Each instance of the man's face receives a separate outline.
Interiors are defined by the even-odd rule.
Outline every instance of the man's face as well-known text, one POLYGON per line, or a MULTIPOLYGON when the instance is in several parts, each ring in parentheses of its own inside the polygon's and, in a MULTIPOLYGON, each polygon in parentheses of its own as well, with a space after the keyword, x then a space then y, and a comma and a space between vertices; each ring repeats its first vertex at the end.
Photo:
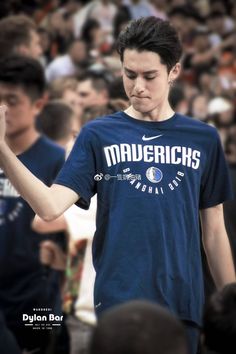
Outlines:
POLYGON ((168 74, 166 66, 161 63, 160 56, 154 52, 146 51, 139 52, 133 49, 126 49, 124 53, 123 70, 123 79, 125 91, 134 109, 142 114, 148 113, 152 112, 161 107, 167 102, 169 90, 169 81, 174 79, 178 76, 174 69, 168 74))
POLYGON ((39 101, 32 102, 28 96, 24 92, 21 88, 9 85, 1 84, 0 82, 0 101, 6 104, 8 108, 6 119, 6 137, 10 139, 18 136, 22 134, 28 130, 34 128, 35 117, 39 110, 37 102, 39 101))
POLYGON ((37 32, 33 31, 31 31, 30 34, 30 41, 26 49, 26 50, 25 54, 35 59, 37 59, 41 56, 42 52, 42 49, 40 41, 40 37, 37 32))
POLYGON ((78 119, 80 119, 82 112, 82 107, 81 107, 79 98, 77 92, 76 92, 73 90, 68 88, 63 92, 62 99, 70 105, 73 109, 78 119))
POLYGON ((32 30, 31 29, 29 36, 29 42, 24 44, 21 44, 15 47, 14 49, 14 53, 29 57, 36 59, 37 59, 41 56, 42 52, 42 48, 39 34, 36 31, 32 30))
POLYGON ((86 61, 87 57, 87 51, 85 43, 81 41, 75 41, 72 46, 70 50, 70 55, 72 59, 73 62, 78 65, 82 64, 86 61))
POLYGON ((97 91, 93 88, 91 80, 87 80, 79 82, 77 90, 78 95, 80 104, 83 109, 88 108, 93 106, 105 104, 105 92, 99 92, 97 91))

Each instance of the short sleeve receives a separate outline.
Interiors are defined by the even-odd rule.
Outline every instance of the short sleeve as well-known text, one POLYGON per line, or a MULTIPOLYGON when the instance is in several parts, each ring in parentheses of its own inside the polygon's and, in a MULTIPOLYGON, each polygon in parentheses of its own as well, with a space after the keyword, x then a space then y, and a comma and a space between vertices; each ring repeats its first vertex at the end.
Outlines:
POLYGON ((75 191, 80 197, 77 203, 77 205, 84 209, 88 209, 90 204, 91 197, 96 193, 96 187, 94 179, 95 173, 96 164, 95 159, 95 151, 94 151, 92 138, 88 130, 84 127, 81 131, 76 141, 70 154, 65 163, 54 182, 55 184, 59 184, 67 187, 75 191))
POLYGON ((220 139, 218 134, 215 130, 215 137, 208 152, 207 160, 205 169, 202 178, 201 182, 200 201, 199 208, 201 209, 211 207, 224 202, 233 198, 233 194, 228 168, 225 158, 220 139))
POLYGON ((64 214, 65 219, 67 223, 69 234, 72 240, 79 240, 83 239, 92 240, 96 229, 96 210, 97 200, 95 195, 91 200, 91 204, 89 210, 84 210, 74 205, 67 210, 64 214))

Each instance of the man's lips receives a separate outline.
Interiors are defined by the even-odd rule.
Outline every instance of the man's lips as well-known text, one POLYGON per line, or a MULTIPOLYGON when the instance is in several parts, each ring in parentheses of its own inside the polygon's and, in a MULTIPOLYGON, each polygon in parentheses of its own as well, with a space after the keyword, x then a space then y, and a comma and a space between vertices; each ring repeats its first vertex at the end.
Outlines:
POLYGON ((150 97, 144 96, 131 95, 131 97, 139 99, 143 99, 148 98, 150 97))

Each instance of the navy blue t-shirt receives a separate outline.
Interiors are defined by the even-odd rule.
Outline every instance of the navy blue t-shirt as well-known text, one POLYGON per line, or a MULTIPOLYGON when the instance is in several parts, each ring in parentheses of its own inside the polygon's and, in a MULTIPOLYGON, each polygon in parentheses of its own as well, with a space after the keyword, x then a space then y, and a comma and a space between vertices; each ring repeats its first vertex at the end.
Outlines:
POLYGON ((149 299, 167 307, 182 319, 200 323, 201 312, 204 298, 200 247, 199 224, 199 209, 214 206, 232 197, 226 163, 219 138, 215 128, 190 118, 177 114, 167 120, 159 122, 151 122, 134 119, 123 112, 119 112, 112 115, 96 119, 85 126, 82 130, 67 161, 56 179, 55 183, 69 187, 81 196, 77 203, 84 208, 88 207, 92 196, 96 193, 98 198, 97 225, 93 246, 93 259, 96 272, 96 278, 94 294, 95 307, 98 314, 111 306, 132 299, 149 299))
MULTIPOLYGON (((8 323, 13 323, 22 321, 22 314, 33 310, 33 307, 52 307, 58 301, 59 291, 59 278, 55 271, 45 273, 44 267, 40 264, 39 257, 39 243, 44 239, 49 239, 49 235, 40 235, 32 230, 31 225, 35 214, 27 202, 22 199, 5 175, 0 169, 0 306, 6 317, 8 323)), ((65 153, 63 149, 44 137, 40 137, 28 150, 18 156, 19 160, 35 175, 47 185, 51 185, 57 174, 64 162, 65 157, 65 153)), ((51 235, 51 239, 59 242, 63 242, 64 234, 58 233, 51 235)))

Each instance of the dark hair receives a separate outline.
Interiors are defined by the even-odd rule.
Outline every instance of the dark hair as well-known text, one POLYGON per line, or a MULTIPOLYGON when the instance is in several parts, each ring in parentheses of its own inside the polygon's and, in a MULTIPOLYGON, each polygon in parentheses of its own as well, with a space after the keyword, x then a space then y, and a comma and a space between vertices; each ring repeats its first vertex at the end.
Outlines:
POLYGON ((178 84, 176 84, 170 89, 169 94, 169 101, 170 105, 174 111, 175 110, 176 110, 179 104, 180 103, 186 99, 182 85, 178 84))
POLYGON ((124 89, 123 81, 121 77, 117 77, 112 80, 112 81, 109 85, 109 95, 111 99, 120 99, 127 100, 128 102, 128 98, 124 89))
POLYGON ((131 15, 129 10, 127 6, 120 6, 117 13, 116 14, 113 21, 113 34, 116 41, 122 29, 122 26, 127 25, 127 24, 131 19, 131 15))
POLYGON ((107 311, 99 318, 97 324, 92 335, 90 346, 90 354, 154 354, 158 353, 167 354, 187 354, 187 341, 184 327, 180 321, 176 318, 167 310, 157 304, 146 301, 138 300, 118 305, 107 311))
POLYGON ((18 55, 1 58, 0 61, 0 84, 4 84, 8 85, 15 86, 22 88, 26 95, 33 101, 38 99, 42 97, 45 90, 46 83, 43 69, 40 63, 36 60, 32 58, 18 55))
POLYGON ((98 29, 101 27, 99 22, 95 19, 90 18, 92 19, 87 19, 83 26, 82 25, 81 34, 81 39, 86 42, 89 46, 91 45, 93 40, 92 33, 93 30, 98 29))
POLYGON ((175 16, 180 16, 187 19, 193 19, 198 22, 200 23, 204 22, 204 19, 200 14, 197 8, 191 5, 191 4, 188 4, 184 5, 179 5, 174 7, 168 12, 168 16, 169 18, 175 16))
POLYGON ((172 69, 174 65, 178 62, 181 56, 182 52, 182 47, 177 33, 175 29, 171 26, 169 22, 152 16, 148 17, 143 17, 136 20, 131 21, 128 25, 120 34, 117 41, 117 50, 120 55, 121 61, 123 61, 125 49, 134 49, 138 51, 149 51, 154 52, 160 55, 161 61, 167 68, 168 72, 172 69))
POLYGON ((28 16, 22 15, 13 15, 7 17, 0 20, 0 57, 7 56, 14 53, 17 47, 21 45, 26 45, 26 46, 30 43, 31 37, 30 35, 31 31, 37 31, 36 25, 28 16))
POLYGON ((55 141, 65 138, 71 133, 71 126, 72 118, 74 113, 72 108, 66 103, 61 100, 54 100, 48 102, 37 116, 36 125, 37 130, 51 139, 55 141))
POLYGON ((101 72, 99 71, 88 70, 78 75, 78 83, 83 82, 91 79, 92 87, 98 92, 105 90, 108 90, 109 78, 108 79, 106 75, 107 73, 104 71, 101 72))
POLYGON ((204 343, 207 349, 214 351, 220 354, 234 354, 236 350, 236 305, 236 283, 232 283, 227 285, 220 291, 215 292, 208 301, 205 306, 203 317, 203 325, 204 343))

